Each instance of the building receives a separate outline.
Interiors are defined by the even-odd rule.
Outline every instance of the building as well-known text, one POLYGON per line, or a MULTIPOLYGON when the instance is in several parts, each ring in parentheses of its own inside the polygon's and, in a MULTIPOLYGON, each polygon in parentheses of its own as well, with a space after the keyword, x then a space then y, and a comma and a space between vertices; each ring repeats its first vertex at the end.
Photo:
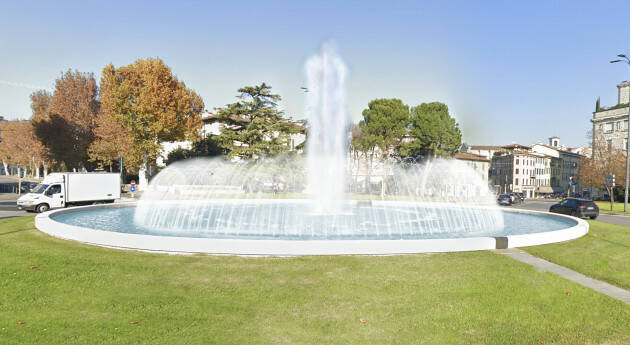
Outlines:
POLYGON ((630 94, 630 82, 626 81, 617 85, 618 91, 618 100, 617 105, 610 107, 599 107, 599 99, 596 105, 596 110, 593 114, 591 121, 593 125, 593 146, 603 147, 609 150, 616 149, 625 150, 627 146, 628 135, 627 137, 630 94))
MULTIPOLYGON (((536 144, 532 146, 532 152, 540 153, 550 158, 550 185, 555 193, 566 193, 569 189, 571 178, 576 176, 578 171, 579 161, 583 156, 581 154, 574 152, 570 149, 560 149, 564 146, 559 145, 559 138, 553 137, 548 139, 550 145, 536 144), (557 143, 557 145, 552 145, 553 143, 557 143)), ((572 193, 581 192, 581 185, 577 184, 577 185, 572 186, 572 193)))
POLYGON ((507 152, 512 152, 516 150, 530 150, 530 147, 523 145, 513 143, 508 145, 498 146, 482 146, 478 145, 470 146, 466 152, 483 156, 487 159, 491 161, 494 155, 498 153, 507 152))
POLYGON ((490 172, 490 176, 491 182, 495 187, 499 193, 515 192, 522 192, 526 198, 532 198, 546 194, 552 193, 550 172, 551 166, 551 159, 544 154, 535 152, 525 151, 514 151, 510 152, 504 152, 493 157, 490 172))
POLYGON ((470 167, 481 176, 486 185, 488 185, 489 179, 490 160, 485 157, 485 156, 474 154, 467 152, 457 152, 454 157, 454 158, 463 162, 470 167))

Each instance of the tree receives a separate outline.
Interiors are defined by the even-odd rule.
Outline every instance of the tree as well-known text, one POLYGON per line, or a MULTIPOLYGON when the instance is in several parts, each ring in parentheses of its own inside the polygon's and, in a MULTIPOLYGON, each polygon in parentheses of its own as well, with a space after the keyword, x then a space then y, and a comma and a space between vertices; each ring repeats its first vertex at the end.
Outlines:
POLYGON ((4 121, 0 123, 0 129, 4 134, 3 140, 0 144, 0 155, 6 174, 8 171, 8 163, 22 165, 30 168, 30 175, 39 176, 39 168, 45 161, 45 150, 41 143, 36 139, 31 121, 4 121))
POLYGON ((224 126, 216 139, 219 145, 227 152, 229 157, 238 157, 246 159, 254 159, 290 151, 290 134, 302 132, 303 128, 283 118, 282 112, 278 110, 277 103, 281 98, 278 94, 271 94, 271 87, 263 83, 258 86, 248 86, 238 89, 239 94, 237 97, 240 101, 230 104, 218 110, 217 117, 224 126))
POLYGON ((462 134, 454 118, 450 116, 448 108, 445 104, 438 102, 424 103, 411 109, 411 126, 409 132, 411 138, 410 142, 405 144, 401 151, 401 155, 410 156, 422 155, 427 156, 452 156, 461 145, 462 134))
MULTIPOLYGON (((113 164, 119 157, 137 157, 138 155, 133 153, 134 145, 133 138, 126 129, 122 126, 121 122, 108 113, 100 113, 97 118, 95 131, 94 129, 95 140, 88 149, 89 161, 100 162, 102 166, 108 166, 111 172, 113 164)), ((131 163, 139 164, 140 160, 131 163)))
MULTIPOLYGON (((369 102, 368 108, 363 111, 363 120, 359 121, 358 129, 354 129, 353 134, 357 136, 352 142, 353 148, 363 153, 366 157, 365 161, 367 166, 366 190, 369 190, 370 177, 373 169, 374 159, 377 154, 376 149, 379 149, 381 158, 385 160, 389 157, 391 152, 400 144, 406 132, 406 128, 409 123, 409 107, 398 99, 376 99, 369 102)), ((384 185, 382 182, 381 191, 384 194, 384 185)))
POLYGON ((214 157, 222 155, 224 151, 218 144, 215 137, 211 135, 203 139, 194 143, 191 149, 185 149, 180 147, 170 152, 165 163, 168 165, 180 160, 196 157, 214 157))
POLYGON ((588 132, 592 140, 592 146, 593 150, 591 158, 587 157, 581 158, 578 167, 577 175, 581 184, 587 187, 605 189, 606 175, 612 174, 615 175, 616 187, 622 186, 625 180, 625 156, 623 150, 617 149, 613 147, 609 147, 606 140, 600 131, 596 130, 595 132, 588 132))
POLYGON ((94 139, 94 131, 96 116, 99 110, 98 89, 96 82, 92 73, 83 73, 69 70, 57 79, 54 93, 52 97, 44 91, 38 91, 31 95, 33 114, 33 123, 36 135, 44 146, 48 148, 51 158, 64 162, 67 167, 84 168, 88 161, 88 148, 94 139))
POLYGON ((203 100, 174 75, 169 67, 159 58, 138 59, 132 64, 116 68, 111 63, 103 68, 101 80, 101 95, 102 113, 117 120, 129 136, 134 150, 126 151, 123 155, 128 164, 134 164, 139 167, 140 189, 144 189, 147 183, 146 177, 147 161, 156 159, 162 149, 161 144, 166 141, 198 140, 201 126, 200 114, 204 108, 203 100))
POLYGON ((400 99, 376 99, 369 102, 368 108, 362 111, 363 119, 359 123, 361 134, 355 141, 357 146, 361 147, 367 151, 373 151, 377 146, 384 157, 388 157, 392 149, 400 144, 406 132, 406 128, 410 122, 409 113, 409 106, 405 105, 400 99))

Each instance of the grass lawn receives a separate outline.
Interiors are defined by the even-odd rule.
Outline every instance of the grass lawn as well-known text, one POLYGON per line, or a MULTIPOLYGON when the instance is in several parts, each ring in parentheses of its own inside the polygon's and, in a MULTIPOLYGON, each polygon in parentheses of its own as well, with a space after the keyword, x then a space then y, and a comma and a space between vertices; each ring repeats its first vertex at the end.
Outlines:
POLYGON ((554 275, 488 251, 429 255, 272 258, 248 258, 229 256, 177 256, 106 249, 52 238, 34 229, 32 216, 0 220, 0 344, 11 344, 338 344, 630 344, 630 306, 554 275))
POLYGON ((589 221, 590 226, 589 233, 583 237, 572 241, 533 247, 521 248, 532 254, 590 276, 630 290, 630 227, 621 226, 594 221, 589 221))
POLYGON ((624 204, 622 201, 621 203, 617 202, 614 203, 612 211, 611 212, 610 202, 602 201, 596 201, 595 203, 597 204, 600 209, 600 212, 609 213, 617 213, 626 214, 628 213, 624 213, 624 204))

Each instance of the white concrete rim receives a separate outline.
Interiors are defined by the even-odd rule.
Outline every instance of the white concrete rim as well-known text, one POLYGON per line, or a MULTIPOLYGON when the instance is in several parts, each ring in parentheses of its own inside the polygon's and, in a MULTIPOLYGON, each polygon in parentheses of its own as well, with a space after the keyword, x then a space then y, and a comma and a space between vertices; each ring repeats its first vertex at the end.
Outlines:
POLYGON ((502 211, 542 215, 553 218, 567 219, 576 222, 574 226, 565 229, 539 233, 498 237, 485 237, 407 240, 261 240, 196 238, 134 234, 85 228, 57 222, 50 216, 78 212, 88 209, 97 209, 135 206, 136 202, 77 207, 50 211, 37 215, 35 219, 35 226, 41 231, 55 237, 100 246, 121 249, 168 253, 192 254, 197 253, 223 255, 280 256, 325 255, 387 255, 484 250, 531 246, 572 240, 583 236, 588 232, 589 224, 582 219, 553 213, 516 209, 501 209, 502 211))

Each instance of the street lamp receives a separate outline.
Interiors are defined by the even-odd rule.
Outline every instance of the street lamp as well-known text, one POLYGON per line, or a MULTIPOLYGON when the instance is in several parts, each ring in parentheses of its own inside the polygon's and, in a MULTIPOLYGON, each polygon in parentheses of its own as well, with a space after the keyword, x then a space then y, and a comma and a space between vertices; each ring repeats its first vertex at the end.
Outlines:
MULTIPOLYGON (((628 138, 626 141, 626 168, 624 200, 624 212, 628 212, 628 190, 630 170, 630 156, 629 152, 630 136, 630 101, 629 99, 628 116, 628 125, 627 132, 628 138)), ((622 59, 613 60, 609 62, 611 63, 625 62, 630 68, 630 59, 624 54, 618 54, 617 56, 622 59)))

